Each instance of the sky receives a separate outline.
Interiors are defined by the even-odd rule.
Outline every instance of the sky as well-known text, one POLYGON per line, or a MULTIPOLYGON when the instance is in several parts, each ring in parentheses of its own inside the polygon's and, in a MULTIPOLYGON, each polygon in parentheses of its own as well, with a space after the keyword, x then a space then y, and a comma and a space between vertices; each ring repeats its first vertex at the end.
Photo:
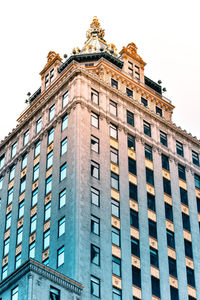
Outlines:
POLYGON ((164 95, 171 100, 174 107, 173 122, 200 139, 199 115, 200 109, 200 95, 199 91, 200 81, 200 0, 194 0, 136 0, 110 1, 106 0, 96 1, 89 0, 79 1, 59 0, 55 1, 48 0, 9 0, 0 2, 0 24, 1 32, 0 55, 1 59, 0 82, 0 141, 17 125, 16 120, 27 106, 25 102, 28 91, 32 94, 40 87, 41 81, 39 73, 46 63, 46 58, 49 51, 58 52, 62 58, 65 53, 69 57, 74 47, 82 47, 86 39, 86 33, 94 16, 97 16, 105 33, 106 42, 115 44, 119 51, 130 42, 134 42, 138 48, 138 53, 147 64, 145 68, 145 75, 155 81, 162 80, 162 86, 168 90, 164 95))

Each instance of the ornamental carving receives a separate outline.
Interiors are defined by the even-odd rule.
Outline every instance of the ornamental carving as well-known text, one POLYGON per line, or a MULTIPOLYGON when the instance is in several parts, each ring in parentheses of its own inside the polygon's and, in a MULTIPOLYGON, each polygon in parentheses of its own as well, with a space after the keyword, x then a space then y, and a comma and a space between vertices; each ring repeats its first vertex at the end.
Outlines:
POLYGON ((121 51, 120 52, 121 55, 125 53, 126 54, 134 59, 144 66, 147 64, 143 61, 143 60, 137 53, 137 47, 133 42, 131 43, 130 43, 126 46, 128 47, 123 47, 121 51))

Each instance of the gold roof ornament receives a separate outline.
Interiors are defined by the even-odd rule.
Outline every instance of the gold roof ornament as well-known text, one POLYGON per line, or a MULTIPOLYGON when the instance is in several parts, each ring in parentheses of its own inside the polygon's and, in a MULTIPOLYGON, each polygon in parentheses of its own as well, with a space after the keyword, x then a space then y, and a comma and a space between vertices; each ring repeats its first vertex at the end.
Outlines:
POLYGON ((121 56, 124 53, 128 55, 137 61, 144 66, 147 64, 143 61, 143 60, 137 53, 137 47, 133 42, 131 43, 130 43, 126 46, 128 47, 123 47, 121 51, 120 52, 121 56))
POLYGON ((44 72, 46 72, 47 69, 57 60, 59 60, 61 62, 62 60, 59 54, 53 51, 50 51, 47 56, 47 62, 44 68, 43 69, 40 73, 41 76, 44 72))
POLYGON ((101 28, 100 24, 97 17, 95 15, 92 22, 90 25, 90 27, 86 34, 87 39, 91 38, 91 36, 97 36, 104 41, 105 30, 101 28))

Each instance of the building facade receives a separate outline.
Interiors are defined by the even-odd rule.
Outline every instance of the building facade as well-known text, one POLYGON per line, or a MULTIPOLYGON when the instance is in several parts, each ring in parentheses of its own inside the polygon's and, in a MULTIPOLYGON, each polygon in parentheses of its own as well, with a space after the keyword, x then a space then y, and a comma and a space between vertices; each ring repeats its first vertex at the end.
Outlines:
MULTIPOLYGON (((0 297, 13 300, 22 299, 23 286, 28 285, 28 280, 19 279, 18 273, 29 274, 22 271, 25 265, 36 265, 42 271, 31 274, 31 278, 48 280, 43 296, 32 293, 28 299, 78 299, 129 300, 136 299, 189 300, 200 299, 200 255, 199 251, 200 239, 199 231, 200 213, 200 170, 199 165, 200 141, 172 123, 173 104, 163 96, 161 86, 144 75, 145 61, 138 55, 136 44, 130 43, 118 53, 114 44, 108 44, 104 38, 104 32, 95 16, 87 33, 87 39, 82 49, 74 48, 70 57, 63 62, 59 55, 54 52, 49 52, 46 65, 41 72, 41 87, 30 97, 28 106, 18 119, 18 126, 0 143, 0 196, 1 200, 0 237, 0 260, 2 264, 1 270, 0 297), (58 278, 64 276, 66 282, 73 282, 72 294, 67 294, 69 288, 57 279, 56 287, 52 278, 45 275, 55 271, 58 278), (51 287, 57 291, 58 295, 51 296, 51 287), (17 296, 11 294, 16 286, 18 291, 17 296)), ((35 290, 43 289, 39 283, 35 290)))

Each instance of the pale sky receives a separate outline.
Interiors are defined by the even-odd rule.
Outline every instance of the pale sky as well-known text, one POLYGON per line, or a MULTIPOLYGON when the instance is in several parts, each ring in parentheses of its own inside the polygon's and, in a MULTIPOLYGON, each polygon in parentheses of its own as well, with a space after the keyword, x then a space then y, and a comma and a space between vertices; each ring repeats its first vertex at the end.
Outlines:
POLYGON ((62 56, 66 53, 69 57, 74 47, 82 47, 86 39, 86 32, 94 16, 97 16, 105 33, 105 38, 108 43, 114 43, 119 51, 130 42, 134 42, 138 48, 138 53, 147 64, 145 68, 145 75, 155 81, 162 79, 162 86, 168 89, 164 95, 171 100, 176 107, 174 111, 173 122, 200 138, 199 125, 200 103, 200 94, 199 90, 200 82, 200 0, 194 0, 136 0, 111 1, 107 0, 96 1, 92 0, 76 1, 59 0, 55 1, 49 0, 17 0, 1 1, 0 8, 0 24, 1 32, 0 55, 1 59, 0 86, 1 107, 0 114, 0 141, 17 125, 16 120, 20 114, 27 106, 24 102, 27 97, 27 92, 34 93, 40 86, 40 72, 46 63, 46 57, 49 51, 55 51, 62 56))

